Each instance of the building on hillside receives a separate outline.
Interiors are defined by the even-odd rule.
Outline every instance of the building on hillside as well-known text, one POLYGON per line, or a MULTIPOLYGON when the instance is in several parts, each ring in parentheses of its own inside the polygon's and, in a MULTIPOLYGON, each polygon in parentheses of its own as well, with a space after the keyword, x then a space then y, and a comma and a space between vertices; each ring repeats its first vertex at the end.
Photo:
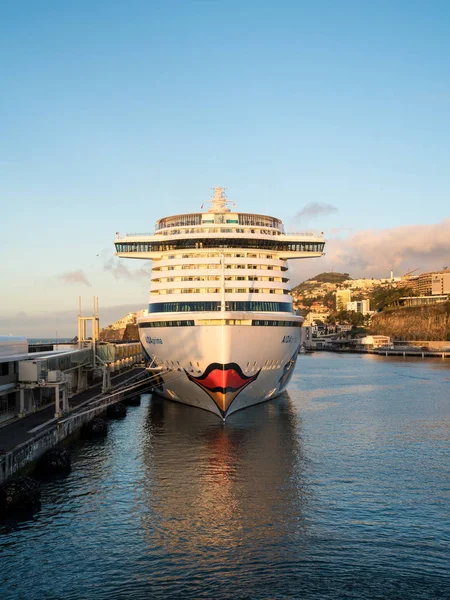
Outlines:
POLYGON ((349 312, 355 312, 360 313, 364 315, 368 314, 370 311, 370 300, 368 299, 365 299, 361 300, 349 302, 348 302, 346 306, 346 310, 349 312))
POLYGON ((407 275, 402 277, 400 286, 410 288, 413 292, 418 293, 419 291, 419 276, 417 275, 407 275))
POLYGON ((400 277, 392 277, 390 278, 379 279, 371 278, 365 278, 357 279, 347 282, 347 287, 351 289, 364 290, 370 290, 374 287, 381 287, 389 285, 396 287, 400 283, 401 279, 400 277))
POLYGON ((130 324, 134 324, 136 321, 136 314, 137 313, 131 312, 125 316, 111 324, 109 327, 113 329, 120 329, 126 327, 126 325, 130 324))
POLYGON ((310 311, 308 314, 305 318, 303 325, 306 326, 312 326, 317 322, 321 322, 329 315, 322 313, 318 313, 310 311))
POLYGON ((450 271, 444 270, 442 271, 436 271, 423 273, 418 276, 417 283, 417 291, 419 296, 428 296, 436 294, 450 293, 450 271), (449 290, 446 292, 441 290, 445 289, 449 290))
POLYGON ((437 295, 450 294, 450 271, 445 270, 441 272, 432 274, 431 289, 431 295, 437 295))
POLYGON ((317 302, 313 302, 311 305, 311 312, 324 315, 326 316, 330 314, 330 309, 329 311, 328 307, 321 303, 317 302))
POLYGON ((393 348, 392 342, 390 337, 381 335, 370 335, 359 339, 357 345, 362 349, 368 350, 373 349, 384 347, 385 348, 393 348))
POLYGON ((143 309, 141 310, 136 312, 136 319, 147 316, 148 314, 148 309, 143 309))
POLYGON ((360 279, 354 280, 350 282, 349 281, 348 287, 351 289, 356 289, 358 290, 365 289, 369 290, 375 286, 379 285, 381 280, 375 279, 362 278, 360 279))
POLYGON ((342 289, 344 290, 337 290, 336 293, 336 311, 341 311, 346 310, 347 303, 351 302, 351 291, 347 289, 342 289))
POLYGON ((431 295, 432 291, 432 275, 435 274, 430 272, 428 273, 424 273, 419 275, 418 280, 418 292, 420 296, 427 296, 431 295))
POLYGON ((398 300, 399 306, 403 307, 418 306, 422 306, 440 303, 448 301, 448 295, 428 295, 426 296, 402 297, 398 300))
POLYGON ((348 324, 338 324, 336 327, 336 332, 341 333, 346 333, 351 331, 352 329, 352 325, 348 324))
POLYGON ((137 332, 136 319, 136 313, 131 312, 126 315, 100 331, 100 341, 116 341, 124 339, 124 336, 127 329, 135 325, 137 332))

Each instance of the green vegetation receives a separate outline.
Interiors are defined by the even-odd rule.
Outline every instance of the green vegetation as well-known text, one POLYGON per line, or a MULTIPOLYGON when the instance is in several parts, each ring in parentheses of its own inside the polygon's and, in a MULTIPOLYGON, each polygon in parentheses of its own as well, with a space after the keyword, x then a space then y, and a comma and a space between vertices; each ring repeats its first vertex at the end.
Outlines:
POLYGON ((348 273, 325 272, 316 276, 309 280, 309 281, 313 280, 322 283, 341 283, 348 280, 352 279, 348 273))
POLYGON ((334 315, 334 320, 338 323, 345 323, 350 324, 355 327, 359 327, 364 325, 367 321, 369 317, 365 317, 362 313, 353 312, 349 312, 345 310, 342 310, 334 315))
POLYGON ((389 307, 393 308, 398 306, 398 302, 401 297, 414 296, 415 294, 411 288, 407 287, 401 288, 374 288, 371 299, 371 310, 381 311, 389 307))
POLYGON ((320 284, 325 283, 340 284, 348 280, 352 279, 348 273, 325 272, 317 275, 312 278, 305 281, 293 288, 293 291, 300 293, 307 291, 310 291, 320 284))

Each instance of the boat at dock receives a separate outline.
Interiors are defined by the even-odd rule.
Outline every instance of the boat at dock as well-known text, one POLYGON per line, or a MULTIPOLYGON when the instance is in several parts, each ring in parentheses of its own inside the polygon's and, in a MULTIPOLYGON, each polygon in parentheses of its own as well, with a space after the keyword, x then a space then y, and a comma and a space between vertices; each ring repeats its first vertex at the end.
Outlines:
POLYGON ((303 318, 293 310, 288 265, 288 260, 323 256, 324 243, 323 236, 310 233, 286 233, 281 221, 274 217, 258 214, 237 212, 226 197, 224 188, 216 187, 208 211, 168 216, 157 221, 154 233, 118 235, 115 244, 117 257, 152 260, 149 313, 138 320, 139 336, 149 368, 161 367, 155 391, 166 398, 208 410, 223 418, 236 411, 276 397, 284 391, 292 375, 299 351, 303 318))

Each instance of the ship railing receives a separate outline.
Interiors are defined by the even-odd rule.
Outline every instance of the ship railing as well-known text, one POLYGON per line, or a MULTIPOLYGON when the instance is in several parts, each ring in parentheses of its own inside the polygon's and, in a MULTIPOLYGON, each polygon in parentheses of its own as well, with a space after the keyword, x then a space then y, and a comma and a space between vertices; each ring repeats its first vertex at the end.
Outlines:
MULTIPOLYGON (((229 236, 257 236, 259 237, 263 235, 266 236, 280 235, 280 234, 256 232, 252 232, 248 231, 240 232, 225 231, 217 232, 209 231, 206 229, 203 231, 198 231, 190 233, 186 232, 174 233, 171 232, 165 235, 176 236, 184 236, 188 235, 194 237, 216 237, 221 234, 229 236)), ((290 236, 299 236, 303 238, 323 238, 323 233, 305 232, 286 232, 283 236, 289 237, 290 236)), ((155 237, 155 233, 126 233, 125 238, 155 237)), ((120 239, 119 233, 116 238, 120 239)), ((160 234, 156 237, 161 238, 160 234)))
POLYGON ((312 237, 323 237, 323 233, 322 232, 318 233, 310 232, 297 232, 287 231, 283 233, 287 236, 295 235, 293 236, 312 237))
POLYGON ((126 232, 125 237, 146 237, 153 236, 155 232, 151 233, 145 232, 147 233, 127 233, 126 232))

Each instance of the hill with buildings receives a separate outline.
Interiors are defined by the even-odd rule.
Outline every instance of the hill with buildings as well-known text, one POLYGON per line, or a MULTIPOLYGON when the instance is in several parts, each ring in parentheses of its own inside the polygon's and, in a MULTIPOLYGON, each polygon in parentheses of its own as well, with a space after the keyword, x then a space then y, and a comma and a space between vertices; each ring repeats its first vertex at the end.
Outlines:
POLYGON ((347 281, 351 281, 351 278, 348 273, 327 272, 323 272, 307 280, 292 288, 292 292, 300 293, 304 291, 312 290, 321 288, 323 284, 328 284, 332 286, 343 283, 347 281))
POLYGON ((147 311, 141 311, 137 312, 131 312, 100 331, 99 337, 100 341, 107 341, 111 342, 124 341, 138 341, 139 339, 137 323, 137 317, 142 316, 147 311))
POLYGON ((322 283, 342 283, 346 281, 352 280, 348 273, 330 272, 324 272, 317 275, 309 280, 307 281, 322 283))
POLYGON ((410 272, 401 277, 393 277, 382 279, 352 279, 346 274, 322 273, 300 284, 292 289, 293 305, 306 317, 304 325, 324 328, 330 333, 334 327, 352 326, 353 328, 363 326, 372 333, 397 338, 413 340, 447 341, 449 333, 448 309, 450 296, 450 270, 439 271, 412 276, 410 272))

